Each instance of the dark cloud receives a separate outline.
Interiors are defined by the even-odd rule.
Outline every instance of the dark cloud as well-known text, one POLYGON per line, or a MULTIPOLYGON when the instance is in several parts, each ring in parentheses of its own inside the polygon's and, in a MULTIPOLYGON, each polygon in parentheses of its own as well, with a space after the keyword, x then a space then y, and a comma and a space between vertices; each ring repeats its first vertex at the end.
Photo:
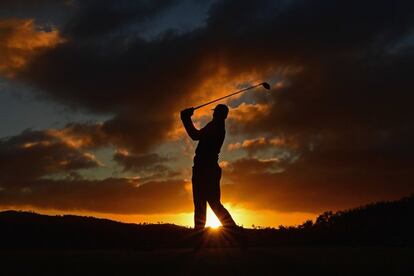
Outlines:
POLYGON ((88 149, 96 149, 104 147, 110 145, 112 142, 109 137, 107 137, 105 133, 102 129, 102 124, 84 123, 70 123, 60 130, 56 130, 55 134, 60 136, 62 138, 71 141, 81 148, 88 149))
POLYGON ((248 208, 274 210, 285 212, 311 212, 316 213, 328 210, 339 210, 358 206, 367 202, 372 202, 387 199, 397 199, 412 192, 411 168, 407 166, 397 168, 388 166, 385 160, 365 160, 356 164, 352 164, 356 157, 365 154, 349 153, 349 161, 340 156, 338 159, 335 152, 315 155, 310 158, 302 158, 298 160, 282 172, 276 170, 280 166, 279 161, 251 159, 241 159, 229 164, 224 171, 224 178, 232 183, 223 186, 223 196, 226 201, 235 202, 248 208), (367 169, 366 162, 373 162, 367 169))
POLYGON ((126 152, 119 151, 114 154, 114 160, 118 162, 118 163, 122 165, 125 171, 137 171, 135 172, 144 171, 164 171, 168 169, 163 163, 169 160, 169 159, 165 157, 161 157, 161 156, 155 153, 146 154, 142 155, 130 154, 126 152))
POLYGON ((0 207, 26 207, 30 206, 40 208, 65 210, 70 211, 76 211, 80 210, 106 213, 129 214, 145 214, 166 213, 187 212, 191 210, 192 203, 191 198, 185 188, 185 183, 182 181, 149 182, 144 184, 137 180, 124 178, 109 178, 102 180, 55 180, 45 179, 23 182, 20 188, 14 187, 8 187, 0 191, 0 207))
MULTIPOLYGON (((407 76, 400 73, 409 71, 411 62, 399 68, 397 73, 387 72, 406 58, 387 54, 388 50, 412 29, 413 4, 407 2, 389 3, 389 1, 332 3, 325 1, 310 2, 260 1, 254 3, 246 1, 216 3, 212 8, 205 28, 181 35, 170 33, 149 42, 127 32, 121 32, 116 39, 93 35, 104 33, 112 33, 114 28, 120 31, 125 30, 125 25, 141 13, 152 15, 160 4, 156 3, 149 7, 143 4, 98 5, 93 1, 79 7, 79 11, 68 24, 64 33, 70 38, 68 42, 46 52, 34 61, 21 73, 20 78, 40 87, 52 98, 73 106, 84 108, 91 111, 115 113, 115 117, 104 125, 106 131, 140 152, 165 139, 165 133, 173 126, 174 114, 202 81, 215 71, 201 70, 206 60, 211 63, 212 70, 218 70, 222 65, 232 70, 229 77, 252 71, 265 72, 271 67, 298 66, 304 71, 291 79, 292 86, 281 96, 275 96, 277 101, 265 125, 255 124, 267 129, 277 119, 278 130, 312 128, 305 118, 313 120, 319 124, 331 120, 337 125, 343 125, 349 114, 364 115, 357 121, 363 121, 369 107, 374 107, 373 113, 379 110, 385 94, 375 90, 376 85, 386 92, 392 87, 378 86, 377 76, 392 74, 392 79, 380 78, 389 85, 407 87, 407 76), (119 22, 110 25, 94 24, 103 20, 119 22), (143 133, 143 129, 152 133, 143 133)), ((392 97, 398 103, 405 102, 407 94, 399 91, 400 97, 392 97)))
POLYGON ((150 171, 149 176, 137 178, 108 178, 97 180, 84 179, 77 170, 94 168, 101 165, 92 153, 84 150, 101 146, 100 138, 89 134, 96 126, 91 125, 69 124, 66 128, 59 130, 53 130, 39 131, 27 130, 19 135, 2 139, 0 143, 0 208, 33 207, 75 211, 80 210, 109 213, 138 214, 170 213, 190 211, 191 199, 186 183, 182 180, 177 180, 178 174, 170 170, 161 163, 168 159, 155 155, 123 157, 119 154, 114 157, 129 170, 138 170, 143 173, 150 171), (154 181, 161 178, 169 179, 165 181, 154 181), (59 179, 53 178, 55 174, 60 174, 59 179))
MULTIPOLYGON (((246 168, 237 170, 239 177, 237 183, 246 183, 246 185, 233 185, 235 191, 239 186, 244 196, 238 197, 259 205, 263 208, 275 208, 293 210, 320 210, 339 206, 348 207, 368 201, 399 197, 411 192, 413 178, 411 174, 414 131, 411 120, 414 114, 409 105, 413 98, 411 91, 414 86, 410 74, 414 68, 413 47, 407 44, 407 37, 413 33, 413 4, 408 2, 390 3, 386 1, 358 3, 354 1, 339 3, 319 1, 315 2, 297 2, 273 19, 272 29, 279 42, 272 50, 286 55, 274 60, 299 65, 299 73, 288 76, 286 87, 272 93, 270 113, 256 118, 255 123, 242 124, 243 120, 235 120, 239 126, 231 128, 237 133, 280 135, 290 137, 299 147, 301 159, 281 173, 248 174, 246 168), (249 198, 255 192, 261 196, 249 198)), ((271 45, 276 40, 267 40, 271 45)))
MULTIPOLYGON (((66 2, 68 4, 72 1, 68 0, 15 0, 4 0, 0 2, 0 7, 3 11, 7 9, 8 9, 9 14, 11 11, 16 11, 23 12, 21 11, 31 10, 31 11, 39 9, 44 9, 45 7, 54 3, 58 5, 65 5, 66 2)), ((8 15, 5 11, 3 15, 8 15)))
POLYGON ((136 1, 121 0, 117 1, 105 0, 90 0, 86 1, 74 1, 73 6, 75 6, 75 13, 72 18, 65 27, 64 34, 74 39, 90 41, 95 38, 101 36, 114 36, 121 39, 125 39, 129 32, 142 32, 142 23, 167 9, 178 2, 175 0, 136 1))
POLYGON ((61 28, 61 26, 65 25, 71 15, 74 11, 74 5, 75 1, 69 0, 2 0, 0 3, 0 18, 9 19, 20 19, 33 20, 36 22, 37 28, 51 30, 55 27, 61 28))
POLYGON ((97 52, 95 48, 90 46, 78 47, 76 41, 67 43, 61 47, 57 47, 34 60, 21 76, 45 91, 53 98, 76 108, 86 109, 93 112, 108 113, 115 113, 114 118, 104 123, 104 129, 108 135, 141 153, 163 140, 176 119, 175 112, 179 109, 177 101, 184 97, 193 81, 200 80, 201 76, 194 76, 194 80, 189 83, 178 81, 197 71, 197 64, 192 64, 196 59, 198 49, 193 48, 177 38, 172 38, 171 43, 168 38, 164 41, 148 43, 140 40, 135 41, 128 49, 119 53, 112 53, 104 54, 97 52), (50 70, 53 66, 57 70, 50 70))
POLYGON ((139 175, 139 180, 144 183, 154 181, 166 180, 170 181, 180 179, 183 177, 182 172, 178 169, 172 169, 170 165, 175 159, 171 157, 162 156, 156 153, 142 154, 136 154, 123 150, 119 150, 114 153, 113 160, 115 161, 123 168, 123 172, 138 173, 139 175))
POLYGON ((240 142, 232 143, 228 144, 227 149, 230 151, 242 150, 246 152, 251 157, 255 155, 262 155, 268 152, 272 152, 276 156, 279 158, 285 157, 282 155, 292 155, 294 156, 297 151, 297 145, 295 141, 288 138, 280 137, 268 138, 270 137, 258 137, 260 138, 247 139, 240 142))
POLYGON ((60 137, 49 131, 39 131, 27 130, 19 135, 7 138, 3 138, 0 142, 0 186, 4 187, 17 186, 23 180, 31 180, 57 173, 63 173, 63 174, 81 169, 93 168, 100 165, 93 154, 84 151, 72 145, 60 137))
POLYGON ((41 51, 55 46, 64 41, 59 36, 59 32, 54 28, 47 30, 41 27, 36 27, 33 19, 17 19, 13 18, 3 19, 0 16, 0 74, 4 75, 10 78, 14 77, 15 73, 22 69, 28 62, 32 58, 41 51))

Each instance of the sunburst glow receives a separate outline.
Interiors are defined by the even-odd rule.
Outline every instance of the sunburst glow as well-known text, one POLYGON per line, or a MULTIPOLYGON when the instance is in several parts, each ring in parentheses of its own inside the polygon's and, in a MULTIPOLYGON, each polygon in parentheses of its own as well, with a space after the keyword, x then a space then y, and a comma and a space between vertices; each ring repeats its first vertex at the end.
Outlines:
POLYGON ((221 226, 221 224, 219 220, 210 207, 208 207, 207 212, 206 227, 210 227, 214 229, 216 229, 221 226))

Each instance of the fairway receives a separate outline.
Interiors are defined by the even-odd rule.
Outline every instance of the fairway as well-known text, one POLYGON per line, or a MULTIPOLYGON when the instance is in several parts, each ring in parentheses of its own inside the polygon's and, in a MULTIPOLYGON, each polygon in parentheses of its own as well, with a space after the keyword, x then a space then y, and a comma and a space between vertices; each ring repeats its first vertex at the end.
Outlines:
POLYGON ((301 275, 311 273, 319 273, 337 275, 376 275, 380 274, 397 275, 410 275, 414 270, 413 258, 414 254, 412 248, 368 247, 327 247, 323 248, 309 247, 279 247, 277 248, 253 248, 245 251, 235 248, 206 248, 194 253, 192 249, 140 251, 1 251, 1 259, 2 275, 144 275, 158 274, 195 275, 224 275, 274 275, 287 274, 301 275))

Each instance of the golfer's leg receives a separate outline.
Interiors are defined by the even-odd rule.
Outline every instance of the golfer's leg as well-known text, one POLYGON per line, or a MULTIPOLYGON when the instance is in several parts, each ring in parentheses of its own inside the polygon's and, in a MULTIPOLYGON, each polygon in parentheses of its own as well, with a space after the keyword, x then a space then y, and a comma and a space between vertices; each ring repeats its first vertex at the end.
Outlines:
POLYGON ((197 229, 195 230, 202 229, 205 227, 206 219, 206 202, 204 198, 195 196, 194 199, 194 223, 195 227, 193 228, 197 229))
POLYGON ((224 227, 236 226, 235 222, 226 208, 221 204, 220 199, 221 194, 220 193, 220 184, 221 174, 221 170, 220 167, 217 171, 217 173, 212 180, 210 191, 209 190, 208 202, 211 208, 224 227))
POLYGON ((194 208, 195 206, 194 215, 194 242, 193 246, 196 251, 203 247, 204 241, 204 236, 205 232, 204 232, 206 220, 206 201, 204 196, 203 196, 196 188, 194 193, 194 188, 193 187, 194 208))
POLYGON ((194 168, 193 167, 192 186, 193 193, 194 213, 194 227, 197 231, 197 229, 202 229, 205 227, 206 219, 206 198, 203 191, 202 186, 202 179, 200 176, 199 172, 194 168))
POLYGON ((210 199, 209 204, 211 208, 218 218, 223 226, 226 227, 236 226, 236 224, 235 222, 228 211, 221 203, 219 200, 211 200, 210 199))

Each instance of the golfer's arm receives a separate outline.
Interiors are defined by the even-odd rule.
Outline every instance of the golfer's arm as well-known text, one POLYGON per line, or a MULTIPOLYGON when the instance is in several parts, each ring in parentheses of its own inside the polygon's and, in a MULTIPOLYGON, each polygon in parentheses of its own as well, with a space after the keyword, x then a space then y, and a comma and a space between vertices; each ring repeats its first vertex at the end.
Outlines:
POLYGON ((182 121, 184 126, 186 130, 186 131, 192 140, 199 140, 200 138, 200 130, 199 130, 195 128, 191 119, 191 117, 185 117, 187 118, 182 118, 182 121))

